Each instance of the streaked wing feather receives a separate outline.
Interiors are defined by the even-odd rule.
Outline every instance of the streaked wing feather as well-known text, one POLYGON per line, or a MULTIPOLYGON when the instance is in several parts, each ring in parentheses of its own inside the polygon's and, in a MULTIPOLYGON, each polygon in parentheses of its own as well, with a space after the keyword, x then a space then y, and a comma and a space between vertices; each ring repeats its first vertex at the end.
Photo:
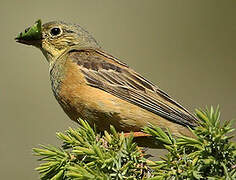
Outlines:
POLYGON ((80 70, 84 75, 89 85, 98 88, 124 100, 134 104, 155 114, 176 123, 186 126, 194 127, 196 124, 196 119, 189 112, 176 102, 168 95, 152 83, 134 71, 129 69, 126 64, 123 63, 99 50, 91 50, 75 50, 71 51, 70 58, 80 66, 80 70), (170 102, 173 106, 166 104, 165 101, 170 102))

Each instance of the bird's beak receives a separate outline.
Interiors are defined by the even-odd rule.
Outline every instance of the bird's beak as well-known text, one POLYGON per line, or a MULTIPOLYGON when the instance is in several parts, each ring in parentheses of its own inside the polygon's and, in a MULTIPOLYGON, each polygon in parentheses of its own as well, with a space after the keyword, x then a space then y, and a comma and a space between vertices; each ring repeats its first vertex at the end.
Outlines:
POLYGON ((15 38, 16 42, 18 42, 24 44, 36 46, 39 46, 41 44, 42 36, 42 24, 40 19, 36 21, 34 25, 28 28, 26 28, 24 32, 22 32, 15 38))

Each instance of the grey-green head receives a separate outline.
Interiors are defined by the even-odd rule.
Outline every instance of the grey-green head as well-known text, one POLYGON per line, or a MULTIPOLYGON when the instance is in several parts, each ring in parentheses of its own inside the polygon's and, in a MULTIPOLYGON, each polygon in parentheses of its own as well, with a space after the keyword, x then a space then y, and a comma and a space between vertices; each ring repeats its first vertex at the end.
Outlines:
POLYGON ((74 46, 81 48, 100 48, 96 41, 88 32, 78 25, 73 24, 65 23, 61 21, 54 21, 46 23, 41 26, 41 20, 37 20, 35 24, 21 33, 16 37, 16 41, 23 44, 32 45, 41 49, 43 53, 50 62, 55 59, 68 49, 74 46))

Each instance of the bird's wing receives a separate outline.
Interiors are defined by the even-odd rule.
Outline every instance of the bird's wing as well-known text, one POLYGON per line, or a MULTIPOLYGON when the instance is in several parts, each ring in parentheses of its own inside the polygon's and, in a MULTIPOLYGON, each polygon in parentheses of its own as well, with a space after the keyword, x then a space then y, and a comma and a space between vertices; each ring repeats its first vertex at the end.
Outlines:
POLYGON ((138 106, 149 111, 170 121, 186 126, 194 127, 196 124, 196 118, 184 108, 176 102, 168 95, 151 82, 133 70, 128 67, 128 66, 112 56, 100 50, 90 49, 74 49, 69 51, 69 58, 80 66, 80 69, 86 78, 87 84, 93 87, 98 88, 111 94, 122 99, 138 106))

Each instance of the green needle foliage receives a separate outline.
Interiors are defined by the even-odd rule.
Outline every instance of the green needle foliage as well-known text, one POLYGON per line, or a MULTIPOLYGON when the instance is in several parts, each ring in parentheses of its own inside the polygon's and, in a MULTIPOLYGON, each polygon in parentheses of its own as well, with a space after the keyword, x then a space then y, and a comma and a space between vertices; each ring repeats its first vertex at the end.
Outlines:
POLYGON ((233 137, 226 135, 234 130, 231 126, 233 121, 224 121, 222 125, 219 118, 220 116, 219 107, 214 111, 211 106, 210 110, 206 109, 206 111, 196 110, 196 114, 199 119, 199 126, 194 129, 195 130, 190 129, 196 138, 192 138, 183 136, 175 139, 170 133, 165 133, 162 129, 152 126, 144 128, 144 132, 148 133, 155 137, 159 141, 163 143, 165 148, 168 150, 168 154, 160 161, 149 163, 153 170, 154 170, 152 179, 213 179, 225 179, 230 180, 236 179, 236 143, 228 141, 233 137))
POLYGON ((151 161, 144 158, 140 148, 133 142, 133 136, 125 137, 123 133, 119 134, 112 125, 109 134, 106 130, 103 134, 96 132, 96 128, 92 128, 86 121, 80 120, 78 129, 69 128, 65 133, 57 133, 57 137, 64 142, 62 147, 58 148, 51 146, 43 146, 33 149, 35 155, 41 157, 38 159, 42 162, 36 170, 39 171, 41 179, 46 180, 50 179, 52 180, 97 179, 131 179, 129 180, 138 179, 175 179, 179 180, 186 179, 236 179, 236 143, 229 141, 232 137, 227 134, 233 132, 232 121, 226 121, 220 123, 220 114, 218 106, 215 112, 212 107, 204 111, 200 110, 196 110, 196 114, 199 120, 199 125, 194 130, 190 129, 196 138, 184 137, 173 137, 169 131, 164 132, 161 128, 153 126, 145 127, 143 131, 153 136, 155 143, 161 143, 168 152, 160 161, 151 161))
POLYGON ((41 179, 80 179, 140 179, 145 176, 146 170, 145 162, 140 150, 135 143, 132 142, 133 138, 132 136, 126 138, 122 132, 122 134, 118 134, 112 125, 110 129, 111 133, 105 131, 103 135, 96 133, 87 122, 80 120, 80 125, 78 129, 69 128, 65 133, 57 133, 58 138, 63 141, 62 149, 49 146, 40 146, 43 148, 34 148, 35 155, 40 156, 40 161, 45 161, 37 169, 41 175, 41 179))

